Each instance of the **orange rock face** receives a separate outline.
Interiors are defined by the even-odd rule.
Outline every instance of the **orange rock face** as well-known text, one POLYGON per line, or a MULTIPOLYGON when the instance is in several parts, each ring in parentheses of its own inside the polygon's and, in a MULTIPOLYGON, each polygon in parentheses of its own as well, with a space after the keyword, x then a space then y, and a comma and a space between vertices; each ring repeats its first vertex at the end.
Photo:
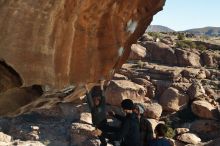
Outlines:
MULTIPOLYGON (((85 83, 94 83, 101 79, 111 79, 115 69, 119 68, 128 57, 130 51, 130 47, 145 30, 150 23, 154 14, 161 10, 166 0, 101 0, 97 1, 93 0, 0 0, 0 63, 5 64, 14 70, 19 78, 23 87, 28 87, 34 85, 47 85, 56 89, 61 89, 73 85, 77 87, 85 83)), ((12 84, 15 88, 17 85, 12 84)), ((8 88, 5 86, 4 91, 8 88)))
POLYGON ((153 14, 160 10, 164 4, 164 0, 131 0, 125 0, 121 1, 113 0, 100 0, 98 1, 90 0, 19 0, 0 0, 0 59, 4 60, 9 65, 21 76, 23 82, 23 86, 29 86, 34 84, 54 86, 58 88, 62 88, 72 84, 91 82, 95 82, 100 79, 110 77, 114 69, 120 66, 127 57, 129 53, 130 46, 145 30, 152 19, 153 14))

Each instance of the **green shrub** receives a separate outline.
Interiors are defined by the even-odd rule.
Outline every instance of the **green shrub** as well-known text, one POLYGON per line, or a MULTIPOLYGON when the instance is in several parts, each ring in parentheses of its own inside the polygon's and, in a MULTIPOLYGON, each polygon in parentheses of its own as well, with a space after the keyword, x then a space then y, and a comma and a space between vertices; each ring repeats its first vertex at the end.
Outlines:
POLYGON ((161 34, 158 32, 148 32, 148 34, 154 38, 156 41, 157 38, 161 38, 161 34))
POLYGON ((202 51, 208 50, 207 49, 207 47, 205 45, 201 44, 197 46, 197 50, 198 49, 202 51))
POLYGON ((172 121, 168 118, 165 119, 165 123, 167 130, 167 131, 165 135, 165 136, 169 138, 173 138, 175 136, 175 132, 171 125, 172 125, 172 122, 174 121, 172 121))
POLYGON ((185 35, 183 33, 179 33, 177 37, 178 40, 185 40, 185 35))
POLYGON ((168 126, 167 127, 167 131, 165 135, 165 136, 169 138, 173 138, 175 135, 175 131, 173 130, 174 129, 168 126))
POLYGON ((182 41, 177 41, 176 44, 176 48, 189 48, 189 46, 185 43, 182 41))
POLYGON ((189 40, 185 40, 183 41, 177 41, 176 46, 178 48, 192 48, 190 49, 196 48, 196 46, 195 42, 193 42, 189 40))
POLYGON ((145 64, 143 61, 139 60, 137 63, 137 64, 139 68, 143 68, 145 64))
POLYGON ((196 48, 196 46, 195 42, 190 41, 188 40, 183 41, 189 45, 191 49, 194 48, 196 48))

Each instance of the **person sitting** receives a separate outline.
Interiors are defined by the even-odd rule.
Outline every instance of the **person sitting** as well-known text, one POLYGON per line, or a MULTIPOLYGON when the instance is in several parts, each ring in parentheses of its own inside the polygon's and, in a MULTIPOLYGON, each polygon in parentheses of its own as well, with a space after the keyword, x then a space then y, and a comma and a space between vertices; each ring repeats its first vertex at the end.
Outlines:
POLYGON ((156 138, 150 141, 147 145, 148 146, 171 146, 170 142, 165 138, 165 134, 167 131, 167 127, 163 124, 161 123, 157 125, 155 129, 156 138))

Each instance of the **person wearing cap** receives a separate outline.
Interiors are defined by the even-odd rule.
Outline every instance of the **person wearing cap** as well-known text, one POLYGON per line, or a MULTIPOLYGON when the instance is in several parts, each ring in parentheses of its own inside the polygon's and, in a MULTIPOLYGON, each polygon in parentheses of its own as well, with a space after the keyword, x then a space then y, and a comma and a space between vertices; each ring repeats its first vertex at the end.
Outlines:
MULTIPOLYGON (((106 108, 105 98, 103 88, 103 82, 101 82, 101 86, 95 86, 89 91, 87 85, 85 85, 86 90, 86 94, 87 102, 91 111, 92 118, 92 122, 96 129, 99 129, 104 132, 105 130, 106 132, 108 128, 109 129, 108 125, 107 125, 106 108)), ((100 146, 106 146, 107 144, 107 143, 102 133, 100 136, 99 134, 99 138, 101 142, 100 146)))
POLYGON ((139 125, 139 121, 136 114, 133 111, 134 106, 133 101, 129 99, 126 99, 121 102, 121 106, 125 114, 125 117, 121 117, 121 123, 122 121, 121 127, 118 132, 117 132, 112 135, 108 135, 109 137, 108 138, 115 141, 121 141, 120 146, 140 146, 140 136, 139 125))

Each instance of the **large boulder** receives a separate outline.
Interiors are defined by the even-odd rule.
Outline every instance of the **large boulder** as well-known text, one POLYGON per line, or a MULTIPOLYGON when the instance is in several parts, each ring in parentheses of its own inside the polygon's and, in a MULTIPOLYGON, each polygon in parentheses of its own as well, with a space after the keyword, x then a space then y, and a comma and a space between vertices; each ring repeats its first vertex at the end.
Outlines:
POLYGON ((177 139, 183 142, 190 144, 194 144, 195 145, 201 142, 201 139, 199 137, 192 133, 184 133, 184 134, 177 136, 177 139))
POLYGON ((206 96, 205 90, 200 82, 196 81, 194 81, 188 89, 187 93, 192 101, 193 99, 197 98, 202 98, 206 96))
POLYGON ((161 80, 152 80, 152 82, 156 87, 156 93, 155 91, 156 97, 161 97, 162 95, 165 91, 165 89, 166 91, 168 87, 169 88, 172 84, 172 82, 171 81, 161 80))
POLYGON ((189 66, 200 67, 201 65, 201 63, 199 54, 191 51, 180 49, 176 49, 175 52, 177 59, 178 65, 181 66, 189 66))
POLYGON ((170 112, 175 112, 180 110, 186 107, 189 101, 189 96, 184 93, 182 93, 178 90, 172 87, 171 87, 164 91, 164 92, 160 98, 159 99, 159 103, 162 105, 163 109, 164 110, 170 112))
POLYGON ((142 46, 138 44, 132 44, 131 48, 131 52, 129 58, 129 60, 140 60, 146 56, 146 48, 145 48, 142 46))
POLYGON ((157 103, 153 103, 148 105, 147 105, 145 109, 145 112, 148 118, 160 120, 159 119, 162 113, 162 106, 157 103))
MULTIPOLYGON (((124 63, 129 56, 131 45, 143 34, 150 23, 154 14, 161 10, 166 0, 133 0, 131 4, 129 0, 118 1, 106 0, 99 1, 63 0, 28 0, 10 1, 0 0, 0 64, 6 67, 5 73, 10 72, 11 75, 0 74, 0 78, 4 75, 4 79, 0 81, 0 89, 3 82, 6 82, 8 86, 4 86, 0 91, 4 91, 9 88, 20 87, 28 87, 34 85, 41 85, 51 91, 63 89, 71 85, 74 87, 74 95, 68 102, 78 98, 86 91, 81 88, 86 83, 95 83, 102 79, 110 79, 115 71, 124 63), (10 81, 16 81, 16 83, 10 83, 10 81), (10 77, 7 81, 6 77, 10 77)), ((16 103, 25 102, 25 105, 30 104, 29 98, 21 99, 9 100, 16 103)), ((26 106, 23 112, 26 112, 40 104, 36 104, 31 106, 26 106)), ((19 109, 24 105, 21 105, 16 108, 19 109)), ((44 105, 48 103, 44 101, 44 105)))
POLYGON ((195 79, 193 78, 201 79, 205 79, 206 78, 206 74, 205 69, 201 69, 191 68, 184 68, 182 72, 181 71, 182 76, 188 79, 195 79))
POLYGON ((190 131, 192 131, 192 132, 197 134, 201 138, 205 141, 206 141, 218 138, 220 135, 220 123, 218 121, 212 120, 197 120, 193 122, 192 122, 190 127, 190 131))
POLYGON ((145 101, 146 99, 146 95, 147 91, 144 87, 134 83, 130 81, 124 80, 115 80, 111 81, 105 92, 106 98, 106 102, 112 105, 115 105, 120 106, 122 100, 130 98, 134 102, 140 103, 145 101))
POLYGON ((150 98, 153 98, 155 95, 155 91, 156 89, 154 85, 149 81, 145 79, 141 78, 134 78, 130 79, 133 80, 131 81, 142 86, 146 88, 144 89, 147 89, 147 93, 146 96, 150 98))
POLYGON ((215 119, 214 115, 215 107, 213 105, 206 101, 202 100, 197 100, 193 102, 191 106, 192 112, 196 115, 201 118, 211 119, 215 119))
POLYGON ((220 60, 220 52, 218 51, 213 52, 209 51, 206 51, 201 54, 201 55, 203 62, 204 65, 210 67, 218 67, 220 60))
POLYGON ((163 43, 159 42, 158 43, 154 42, 144 42, 144 47, 146 48, 147 52, 146 60, 147 59, 153 61, 159 62, 165 64, 172 65, 176 65, 177 63, 177 58, 173 49, 167 45, 163 43))

